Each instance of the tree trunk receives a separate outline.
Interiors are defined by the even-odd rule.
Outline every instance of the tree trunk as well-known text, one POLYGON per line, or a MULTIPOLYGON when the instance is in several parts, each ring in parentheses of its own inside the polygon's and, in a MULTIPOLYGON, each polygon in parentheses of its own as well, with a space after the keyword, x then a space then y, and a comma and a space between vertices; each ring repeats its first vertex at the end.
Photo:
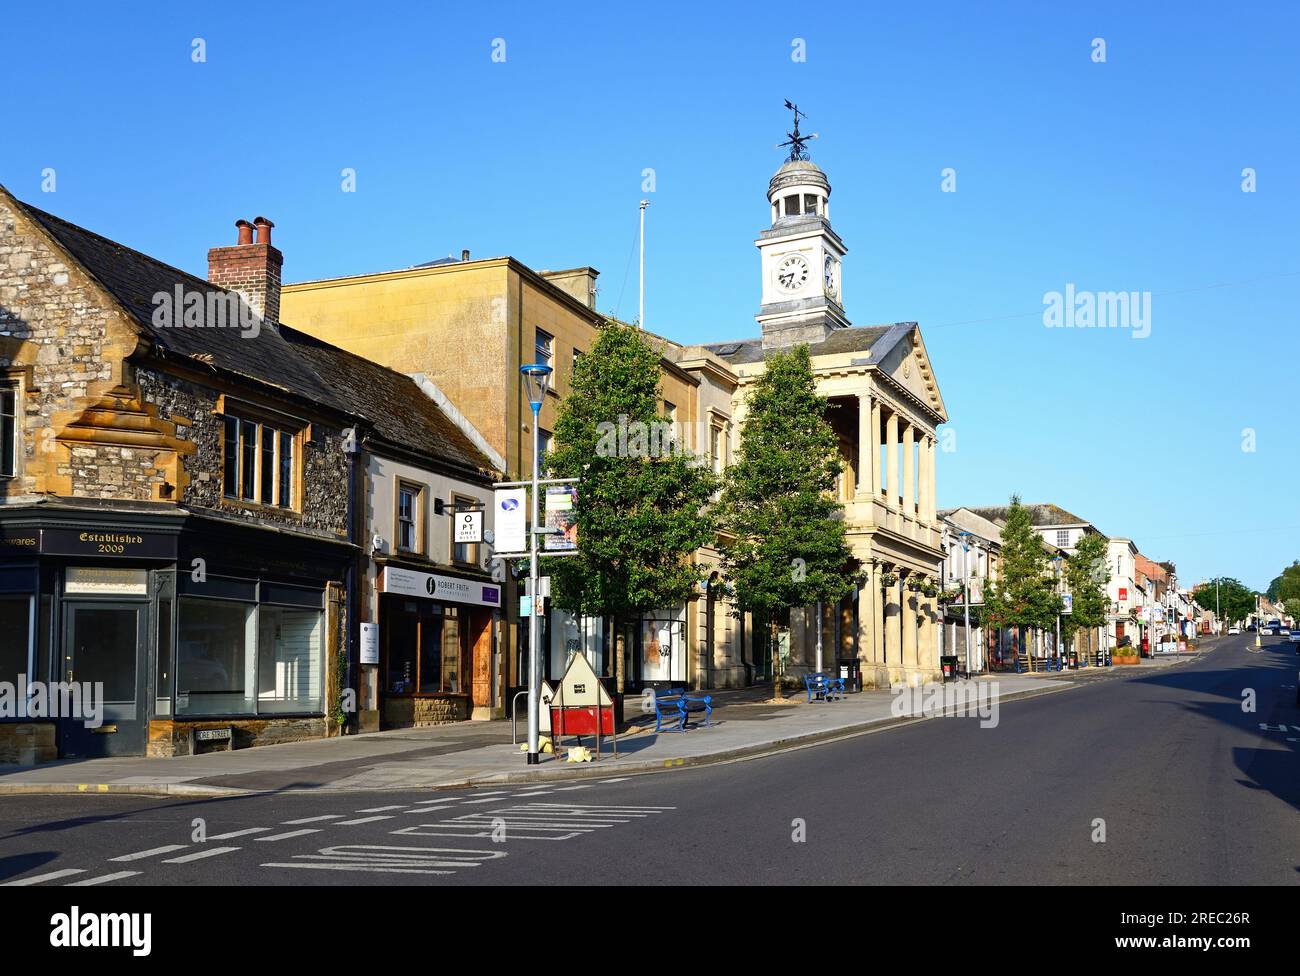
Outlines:
POLYGON ((773 685, 773 699, 783 699, 782 675, 780 670, 779 625, 774 619, 770 624, 773 685))

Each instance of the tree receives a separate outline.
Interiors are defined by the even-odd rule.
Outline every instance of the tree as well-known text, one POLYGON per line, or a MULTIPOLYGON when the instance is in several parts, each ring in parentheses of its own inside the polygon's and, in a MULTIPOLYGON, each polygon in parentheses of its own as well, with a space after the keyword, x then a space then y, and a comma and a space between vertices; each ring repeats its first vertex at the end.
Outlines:
MULTIPOLYGON (((690 598, 701 573, 690 558, 698 549, 715 541, 716 530, 710 504, 719 484, 709 467, 684 447, 672 424, 661 414, 660 355, 639 330, 618 322, 601 324, 595 343, 575 364, 570 391, 561 404, 547 464, 553 476, 580 478, 575 508, 580 555, 546 560, 546 572, 552 576, 552 595, 558 606, 575 613, 610 618, 616 635, 624 619, 651 610, 681 605, 690 598)), ((621 680, 621 654, 616 671, 621 680)))
POLYGON ((1023 651, 1023 630, 1030 627, 1042 629, 1053 625, 1063 603, 1056 592, 1056 582, 1040 535, 1034 530, 1030 511, 1021 504, 1019 496, 1013 494, 1004 527, 1001 531, 1002 559, 1000 577, 988 587, 985 597, 986 615, 995 626, 1015 626, 1022 632, 1021 647, 1023 651))
POLYGON ((1220 618, 1231 623, 1244 620, 1256 610, 1256 598, 1254 593, 1236 579, 1225 577, 1218 577, 1198 586, 1193 592, 1193 597, 1199 606, 1213 611, 1216 606, 1216 583, 1217 585, 1217 602, 1220 618))
POLYGON ((1091 657, 1093 653, 1092 638, 1096 628, 1105 625, 1109 603, 1106 587, 1110 577, 1107 555, 1107 539, 1100 534, 1087 533, 1079 542, 1073 555, 1069 557, 1066 566, 1066 577, 1068 589, 1072 596, 1072 613, 1062 616, 1062 634, 1071 639, 1077 630, 1083 629, 1087 636, 1086 656, 1091 657))
POLYGON ((837 601, 851 591, 853 583, 842 508, 832 493, 842 467, 838 454, 838 439, 827 419, 828 401, 817 394, 808 349, 803 346, 769 356, 764 371, 747 396, 745 417, 735 462, 727 469, 718 512, 723 532, 723 574, 734 593, 734 612, 761 615, 769 622, 774 695, 780 697, 782 676, 779 651, 780 628, 788 625, 790 609, 837 601))
POLYGON ((1294 562, 1278 577, 1276 591, 1271 591, 1268 598, 1274 603, 1280 602, 1285 606, 1287 613, 1293 616, 1300 612, 1300 562, 1294 562))

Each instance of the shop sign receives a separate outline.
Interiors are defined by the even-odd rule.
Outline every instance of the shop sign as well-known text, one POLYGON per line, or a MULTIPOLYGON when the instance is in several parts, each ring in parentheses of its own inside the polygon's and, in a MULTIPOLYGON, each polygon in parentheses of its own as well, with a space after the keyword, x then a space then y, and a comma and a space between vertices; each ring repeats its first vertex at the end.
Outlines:
POLYGON ((526 524, 527 514, 527 494, 524 488, 496 489, 494 496, 494 519, 495 547, 498 554, 507 553, 523 553, 528 551, 526 524))
POLYGON ((497 585, 456 577, 451 577, 390 567, 385 567, 382 579, 382 592, 497 608, 501 607, 501 588, 497 585))
POLYGON ((65 595, 134 596, 143 597, 148 595, 148 570, 139 569, 67 568, 64 589, 65 595))
POLYGON ((483 510, 478 510, 457 512, 454 516, 454 542, 459 543, 473 544, 483 542, 483 510))
POLYGON ((175 535, 111 529, 43 528, 41 532, 40 551, 44 554, 79 556, 99 556, 129 558, 152 558, 175 559, 177 547, 175 535))
POLYGON ((377 665, 379 661, 379 624, 370 622, 361 622, 360 627, 360 665, 377 665))

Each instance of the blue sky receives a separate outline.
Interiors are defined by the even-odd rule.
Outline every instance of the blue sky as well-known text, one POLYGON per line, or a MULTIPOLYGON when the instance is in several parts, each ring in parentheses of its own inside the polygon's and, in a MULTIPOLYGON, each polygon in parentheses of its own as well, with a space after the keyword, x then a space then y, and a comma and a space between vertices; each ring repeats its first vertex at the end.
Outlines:
POLYGON ((647 327, 684 343, 754 335, 759 285, 755 235, 767 223, 766 182, 781 161, 788 97, 809 112, 813 157, 831 178, 833 226, 849 246, 842 289, 854 324, 919 321, 951 418, 956 450, 939 456, 939 504, 1002 504, 1013 490, 1029 501, 1054 502, 1136 542, 1150 557, 1175 560, 1185 582, 1222 572, 1261 588, 1300 552, 1295 425, 1300 158, 1297 113, 1300 14, 1295 4, 739 4, 735 5, 317 4, 312 14, 265 4, 16 5, 5 13, 9 132, 0 160, 0 180, 22 199, 199 274, 209 246, 232 243, 236 217, 270 216, 289 281, 402 267, 469 248, 475 256, 510 254, 539 269, 589 264, 601 270, 601 310, 636 315, 635 234, 643 168, 655 169, 647 248, 647 327), (1071 283, 1079 290, 1151 292, 1151 335, 1136 341, 1127 329, 1045 329, 1042 297, 1071 283), (356 169, 356 193, 340 192, 342 168, 356 169), (943 168, 956 169, 957 192, 940 192, 943 168), (1245 167, 1257 171, 1257 192, 1241 192, 1245 167), (206 63, 190 60, 194 37, 206 41, 206 63), (56 193, 41 192, 46 167, 57 171, 56 193), (1106 63, 1091 60, 1096 37, 1106 41, 1106 63), (794 38, 806 41, 806 62, 791 59, 794 38), (505 62, 492 61, 494 38, 505 40, 505 62))

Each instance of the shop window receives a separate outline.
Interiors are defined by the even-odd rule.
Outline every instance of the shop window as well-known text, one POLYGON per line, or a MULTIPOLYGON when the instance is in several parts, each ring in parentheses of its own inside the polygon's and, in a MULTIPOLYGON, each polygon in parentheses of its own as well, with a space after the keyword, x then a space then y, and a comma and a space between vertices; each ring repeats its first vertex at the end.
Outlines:
POLYGON ((682 639, 684 609, 670 615, 646 617, 640 621, 640 644, 642 655, 642 680, 646 682, 686 680, 685 650, 682 639))
POLYGON ((393 605, 393 611, 388 617, 388 638, 385 668, 385 687, 388 693, 396 695, 454 693, 464 693, 463 645, 458 608, 428 604, 422 605, 416 601, 403 601, 393 605))
POLYGON ((255 669, 256 651, 255 604, 188 597, 180 600, 177 646, 176 715, 253 714, 255 710, 255 669))
POLYGON ((258 671, 258 714, 317 712, 322 710, 322 613, 318 610, 296 609, 264 606, 259 610, 258 671))
POLYGON ((223 494, 227 499, 292 509, 295 495, 294 462, 297 433, 271 424, 233 416, 225 416, 223 428, 223 494))
POLYGON ((0 478, 13 478, 17 471, 17 446, 20 440, 17 415, 18 395, 16 383, 0 383, 0 478))
POLYGON ((423 511, 423 487, 407 482, 399 481, 397 486, 396 523, 397 548, 399 552, 420 553, 424 548, 421 528, 424 520, 423 511))
POLYGON ((31 628, 32 597, 26 595, 0 596, 0 682, 6 682, 16 688, 20 674, 33 678, 29 659, 31 628))

